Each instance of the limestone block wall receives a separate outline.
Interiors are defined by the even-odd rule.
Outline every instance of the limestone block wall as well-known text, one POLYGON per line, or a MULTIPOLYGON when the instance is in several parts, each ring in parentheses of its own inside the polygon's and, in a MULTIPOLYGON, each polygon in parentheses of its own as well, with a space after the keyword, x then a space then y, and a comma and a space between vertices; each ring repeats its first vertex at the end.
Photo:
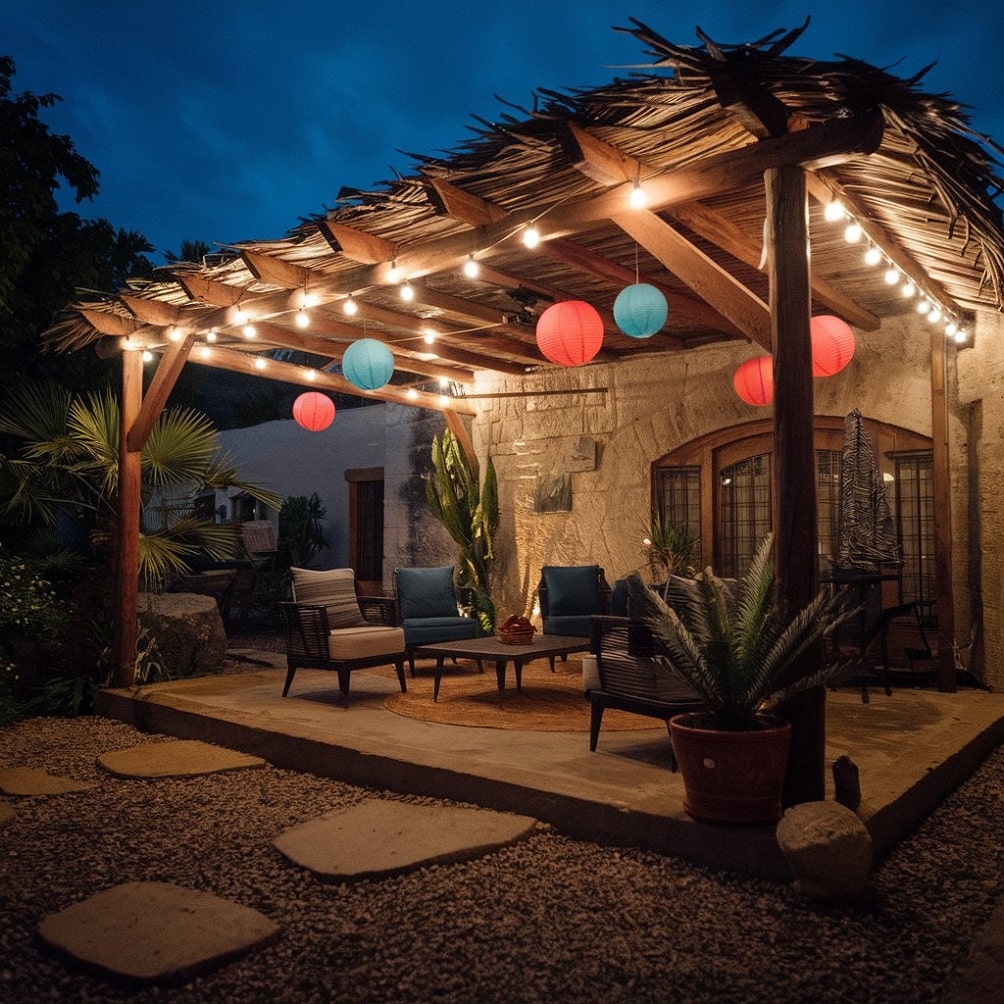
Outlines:
POLYGON ((1000 315, 982 314, 976 319, 974 348, 959 351, 957 361, 959 402, 965 418, 964 436, 953 457, 953 462, 964 467, 965 474, 953 487, 953 521, 964 522, 970 527, 969 547, 965 554, 956 554, 956 577, 965 576, 974 586, 974 607, 983 614, 972 656, 987 683, 997 689, 1004 685, 1004 546, 1004 509, 1000 487, 1004 478, 1004 351, 1004 319, 1000 315))
MULTIPOLYGON (((600 563, 611 581, 643 566, 642 541, 651 503, 651 464, 680 444, 720 429, 768 417, 770 409, 747 406, 733 393, 732 374, 741 361, 760 352, 759 348, 731 343, 570 370, 548 370, 520 379, 479 379, 477 394, 520 392, 525 396, 485 398, 472 430, 479 457, 491 453, 499 474, 501 519, 497 547, 500 557, 493 592, 500 613, 531 612, 542 564, 600 563), (535 498, 542 479, 568 473, 571 483, 571 510, 535 511, 535 498)), ((857 332, 857 349, 850 365, 838 377, 814 381, 817 414, 843 415, 856 406, 867 416, 929 435, 931 426, 929 365, 931 337, 916 319, 909 317, 888 323, 878 332, 857 332)))

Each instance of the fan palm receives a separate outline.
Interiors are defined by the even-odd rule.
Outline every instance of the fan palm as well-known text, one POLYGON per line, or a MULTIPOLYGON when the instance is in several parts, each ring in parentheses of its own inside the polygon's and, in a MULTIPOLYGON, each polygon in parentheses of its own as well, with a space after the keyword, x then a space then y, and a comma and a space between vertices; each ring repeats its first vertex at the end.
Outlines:
POLYGON ((632 614, 648 624, 659 662, 682 677, 702 696, 707 717, 714 727, 727 730, 756 729, 759 716, 795 694, 842 678, 857 666, 853 659, 799 671, 800 660, 836 626, 858 611, 847 608, 842 598, 821 590, 806 607, 790 617, 775 599, 774 567, 770 556, 773 537, 769 536, 759 546, 746 576, 733 587, 706 570, 697 576, 691 602, 670 606, 635 574, 627 578, 632 614))
MULTIPOLYGON (((18 444, 18 455, 0 457, 0 516, 13 525, 54 524, 66 513, 85 519, 96 532, 114 535, 117 524, 119 456, 119 406, 109 390, 75 398, 64 389, 48 384, 28 384, 9 397, 0 416, 0 432, 18 444)), ((193 515, 193 499, 207 488, 236 487, 276 509, 282 505, 279 495, 240 480, 228 456, 221 451, 215 431, 207 418, 189 408, 166 409, 154 425, 141 454, 141 497, 145 507, 140 538, 140 578, 153 587, 172 574, 186 572, 190 558, 201 554, 217 560, 233 556, 237 542, 233 529, 193 515), (147 508, 156 497, 177 497, 170 511, 147 508)))

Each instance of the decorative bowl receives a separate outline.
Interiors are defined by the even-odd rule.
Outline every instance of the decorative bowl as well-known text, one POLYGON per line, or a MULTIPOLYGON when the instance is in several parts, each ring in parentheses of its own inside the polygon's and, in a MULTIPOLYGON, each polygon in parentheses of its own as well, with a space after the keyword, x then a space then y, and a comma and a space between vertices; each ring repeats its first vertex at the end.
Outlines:
POLYGON ((506 631, 500 628, 496 632, 497 639, 504 644, 511 645, 524 645, 532 643, 536 629, 532 627, 528 629, 513 631, 506 631))

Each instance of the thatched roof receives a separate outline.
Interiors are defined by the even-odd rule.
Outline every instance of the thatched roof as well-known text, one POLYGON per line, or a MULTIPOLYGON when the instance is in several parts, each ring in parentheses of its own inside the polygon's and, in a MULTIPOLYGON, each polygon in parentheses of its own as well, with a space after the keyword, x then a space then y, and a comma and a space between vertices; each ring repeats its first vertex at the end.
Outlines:
MULTIPOLYGON (((999 205, 1001 148, 971 130, 966 115, 949 97, 921 91, 923 70, 906 79, 847 56, 825 61, 788 55, 805 27, 742 46, 675 45, 636 21, 628 30, 644 45, 650 64, 595 90, 538 91, 531 110, 505 106, 496 123, 476 121, 473 137, 442 156, 413 154, 414 172, 367 191, 342 191, 336 206, 273 241, 240 243, 201 263, 180 263, 101 301, 74 304, 45 338, 63 351, 110 339, 162 350, 180 335, 195 362, 249 370, 251 355, 308 359, 333 373, 322 385, 353 392, 338 375, 337 361, 350 342, 364 335, 386 341, 395 353, 397 380, 423 386, 438 377, 464 383, 480 368, 519 374, 547 364, 535 345, 535 318, 556 299, 585 299, 601 312, 607 328, 599 361, 640 353, 675 351, 713 340, 746 339, 770 346, 768 291, 763 262, 766 168, 795 163, 805 168, 809 195, 814 312, 836 313, 859 328, 876 329, 882 318, 917 309, 886 276, 891 267, 913 280, 939 312, 964 326, 976 309, 1004 310, 1004 236, 999 205), (611 313, 618 292, 637 277, 662 289, 670 304, 665 329, 648 340, 630 339, 617 329, 611 313), (391 266, 396 265, 417 293, 412 303, 403 302, 391 266), (638 181, 649 195, 646 209, 629 209, 627 196, 638 181), (316 300, 306 330, 294 324, 305 293, 316 300), (824 219, 824 207, 839 198, 849 216, 838 223, 824 219), (258 331, 252 342, 242 336, 237 307, 250 314, 258 331), (843 232, 850 219, 863 226, 865 238, 848 245, 843 232), (543 241, 530 251, 520 237, 533 224, 543 241), (472 255, 482 268, 475 280, 460 268, 472 255), (864 263, 869 244, 880 251, 879 266, 864 263), (360 309, 351 317, 342 310, 349 296, 360 309), (428 326, 436 328, 435 346, 422 341, 428 326), (197 349, 212 330, 212 348, 197 349)), ((304 383, 303 370, 269 365, 269 375, 304 383)), ((404 400, 403 389, 387 389, 372 396, 404 400)))

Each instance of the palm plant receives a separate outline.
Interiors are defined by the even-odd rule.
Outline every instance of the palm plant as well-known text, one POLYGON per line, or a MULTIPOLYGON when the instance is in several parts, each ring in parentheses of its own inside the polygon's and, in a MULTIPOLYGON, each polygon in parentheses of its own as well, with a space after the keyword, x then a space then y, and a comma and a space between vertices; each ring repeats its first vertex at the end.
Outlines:
POLYGON ((659 661, 682 677, 700 694, 705 706, 704 716, 714 728, 732 731, 756 729, 759 717, 795 694, 842 679, 857 666, 857 660, 844 660, 799 672, 799 661, 837 625, 858 612, 847 608, 842 598, 821 590, 808 605, 792 617, 776 601, 773 563, 770 556, 773 541, 770 535, 759 546, 746 576, 733 587, 706 570, 698 576, 691 602, 670 606, 635 574, 627 578, 632 614, 648 624, 659 661))
MULTIPOLYGON (((65 514, 86 520, 95 535, 113 539, 117 524, 119 456, 119 406, 110 390, 75 399, 68 391, 50 384, 28 384, 9 397, 0 416, 0 432, 18 444, 18 455, 0 457, 0 515, 9 525, 53 525, 65 514)), ((144 510, 140 539, 140 575, 146 585, 154 588, 171 575, 186 573, 191 558, 201 554, 217 560, 233 556, 237 542, 232 528, 193 515, 194 498, 207 488, 236 487, 278 509, 281 496, 239 479, 228 456, 220 450, 217 435, 208 419, 189 408, 166 409, 154 424, 141 455, 142 499, 145 506, 157 498, 176 497, 177 505, 144 510)))
POLYGON ((692 574, 692 565, 698 552, 699 540, 684 525, 663 518, 658 509, 653 509, 646 531, 643 550, 653 582, 664 581, 674 574, 692 574))
POLYGON ((490 572, 494 557, 492 540, 499 520, 497 475, 491 458, 487 459, 483 489, 479 487, 477 475, 455 437, 447 428, 433 440, 431 454, 433 473, 426 481, 426 497, 431 510, 461 548, 459 586, 462 593, 470 597, 481 629, 486 634, 494 633, 495 609, 490 592, 490 572))

